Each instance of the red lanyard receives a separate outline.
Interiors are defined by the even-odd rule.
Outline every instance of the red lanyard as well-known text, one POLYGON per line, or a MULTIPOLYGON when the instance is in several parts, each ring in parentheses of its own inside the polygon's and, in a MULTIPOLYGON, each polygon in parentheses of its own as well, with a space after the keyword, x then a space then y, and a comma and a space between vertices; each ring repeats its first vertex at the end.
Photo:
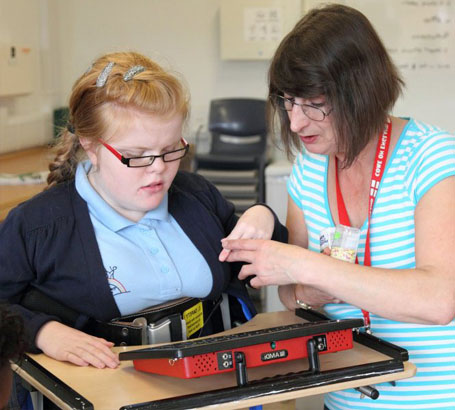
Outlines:
MULTIPOLYGON (((371 266, 370 241, 370 226, 372 213, 375 199, 380 183, 382 179, 390 143, 390 139, 392 127, 390 119, 388 119, 383 132, 379 137, 376 150, 374 166, 372 172, 369 197, 368 212, 368 224, 366 236, 364 262, 364 266, 371 266)), ((336 191, 338 208, 339 222, 344 225, 349 226, 351 225, 339 184, 338 171, 338 161, 335 156, 336 191)), ((369 312, 362 309, 366 330, 370 333, 370 316, 369 312)), ((356 257, 356 263, 358 263, 358 259, 356 257)))

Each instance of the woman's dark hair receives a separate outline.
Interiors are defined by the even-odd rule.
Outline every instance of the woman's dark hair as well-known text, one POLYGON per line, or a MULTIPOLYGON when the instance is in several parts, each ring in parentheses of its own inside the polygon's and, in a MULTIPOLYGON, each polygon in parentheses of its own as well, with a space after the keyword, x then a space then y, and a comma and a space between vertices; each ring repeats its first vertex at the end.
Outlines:
POLYGON ((269 95, 268 114, 271 130, 275 129, 274 124, 278 118, 282 142, 290 159, 295 149, 300 150, 300 141, 297 135, 291 131, 287 113, 278 109, 272 95, 287 93, 292 96, 308 99, 324 96, 327 104, 332 110, 331 116, 338 143, 338 151, 345 154, 344 168, 349 166, 372 138, 383 129, 386 119, 402 90, 404 83, 375 30, 367 18, 357 10, 343 5, 329 5, 308 12, 282 41, 274 55, 269 71, 269 95))
POLYGON ((0 369, 7 364, 9 360, 16 360, 20 358, 24 352, 26 347, 24 336, 24 326, 22 318, 16 314, 12 313, 5 305, 0 305, 0 369))

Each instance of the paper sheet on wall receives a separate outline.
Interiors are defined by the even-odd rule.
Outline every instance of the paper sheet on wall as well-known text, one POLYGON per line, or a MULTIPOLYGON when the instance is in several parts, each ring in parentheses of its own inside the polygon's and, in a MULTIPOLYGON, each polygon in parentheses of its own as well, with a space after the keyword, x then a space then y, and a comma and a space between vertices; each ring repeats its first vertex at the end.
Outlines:
POLYGON ((302 0, 220 0, 220 37, 221 59, 226 60, 270 60, 283 37, 290 31, 301 16, 302 6, 302 0))
POLYGON ((244 10, 244 41, 247 42, 268 41, 272 41, 274 42, 280 40, 283 34, 283 24, 281 12, 281 8, 275 7, 246 7, 244 10))

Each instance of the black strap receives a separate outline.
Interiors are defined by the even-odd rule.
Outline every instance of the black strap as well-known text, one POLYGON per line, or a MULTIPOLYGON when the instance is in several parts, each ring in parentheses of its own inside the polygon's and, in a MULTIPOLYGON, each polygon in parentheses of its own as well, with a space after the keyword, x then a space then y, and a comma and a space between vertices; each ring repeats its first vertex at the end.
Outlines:
MULTIPOLYGON (((92 335, 103 338, 114 343, 116 345, 139 345, 143 344, 143 327, 132 323, 136 319, 140 317, 144 317, 148 323, 155 323, 162 319, 167 318, 170 320, 170 325, 171 341, 178 341, 182 340, 183 336, 182 332, 181 313, 185 311, 201 301, 199 299, 187 297, 167 302, 163 304, 154 306, 136 313, 116 318, 109 322, 103 322, 81 314, 48 296, 35 288, 31 288, 24 296, 20 303, 29 310, 40 312, 57 317, 66 325, 80 330, 92 335)), ((209 322, 214 310, 219 307, 219 303, 210 301, 203 301, 204 307, 204 327, 209 322)), ((216 331, 220 331, 224 329, 216 329, 216 331)))
POLYGON ((30 288, 20 301, 21 305, 30 310, 44 313, 49 315, 56 316, 65 324, 75 328, 79 321, 81 324, 81 314, 48 296, 42 292, 34 288, 30 288))
POLYGON ((103 322, 94 320, 90 320, 87 326, 82 330, 87 333, 97 337, 103 338, 113 343, 117 346, 134 346, 143 344, 142 336, 143 332, 143 328, 140 326, 134 325, 130 323, 112 322, 103 322))
POLYGON ((171 341, 180 341, 183 339, 182 328, 182 321, 181 316, 178 312, 167 317, 170 321, 170 329, 171 341))
POLYGON ((57 317, 64 324, 95 336, 100 337, 112 342, 116 345, 142 345, 142 327, 134 325, 131 323, 120 323, 102 322, 82 314, 48 296, 35 288, 31 288, 24 296, 21 301, 21 305, 27 308, 27 309, 57 317))
POLYGON ((187 297, 182 298, 166 302, 162 304, 153 306, 135 313, 112 319, 112 321, 132 322, 135 318, 144 317, 148 323, 155 323, 162 319, 170 316, 176 313, 180 314, 201 301, 195 298, 187 297))

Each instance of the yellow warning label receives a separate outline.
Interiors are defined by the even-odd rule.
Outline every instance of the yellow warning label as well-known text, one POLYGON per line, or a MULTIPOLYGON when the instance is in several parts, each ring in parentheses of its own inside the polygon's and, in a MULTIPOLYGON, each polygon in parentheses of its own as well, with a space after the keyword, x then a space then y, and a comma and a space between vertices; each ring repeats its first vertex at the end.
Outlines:
POLYGON ((204 323, 203 314, 203 307, 202 302, 197 303, 197 304, 183 312, 183 318, 186 323, 186 327, 187 337, 189 337, 202 328, 204 323))

